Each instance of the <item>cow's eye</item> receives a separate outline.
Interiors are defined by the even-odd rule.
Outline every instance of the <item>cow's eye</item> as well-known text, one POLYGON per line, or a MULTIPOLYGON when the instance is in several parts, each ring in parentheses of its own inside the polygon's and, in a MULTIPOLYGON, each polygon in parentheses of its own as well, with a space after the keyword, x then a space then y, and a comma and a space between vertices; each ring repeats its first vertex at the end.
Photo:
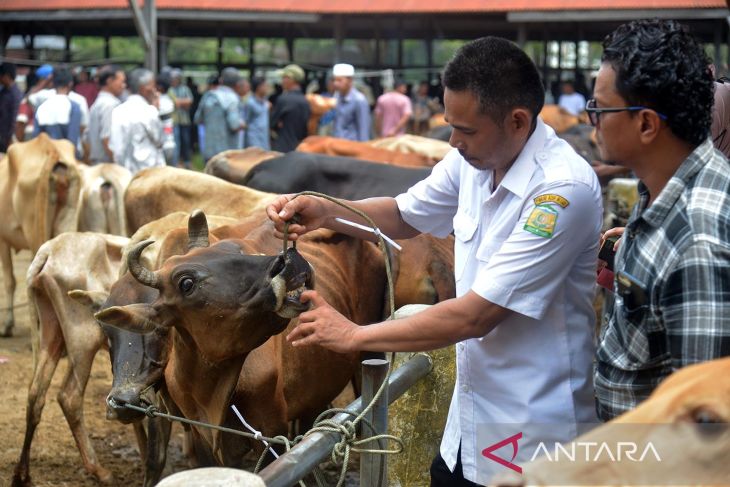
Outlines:
POLYGON ((187 295, 188 294, 193 290, 195 284, 193 279, 189 277, 183 277, 179 282, 179 288, 182 293, 187 295))
POLYGON ((698 408, 692 412, 692 419, 695 423, 700 424, 705 424, 724 423, 723 419, 714 411, 706 408, 698 408))

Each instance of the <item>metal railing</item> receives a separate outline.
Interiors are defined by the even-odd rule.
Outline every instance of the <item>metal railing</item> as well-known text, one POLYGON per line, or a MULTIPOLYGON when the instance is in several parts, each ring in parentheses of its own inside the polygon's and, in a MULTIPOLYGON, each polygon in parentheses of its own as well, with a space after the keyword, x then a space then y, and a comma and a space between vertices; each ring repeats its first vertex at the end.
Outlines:
MULTIPOLYGON (((307 436, 288 452, 280 457, 258 473, 268 487, 289 487, 302 479, 330 455, 334 446, 340 439, 336 433, 316 432, 307 436)), ((375 404, 368 418, 376 430, 373 435, 385 433, 387 426, 387 405, 399 398, 412 386, 431 371, 433 363, 427 354, 416 354, 390 375, 388 387, 375 404)), ((383 360, 365 360, 363 364, 363 395, 344 408, 350 413, 359 414, 369 402, 386 377, 389 364, 383 360)), ((384 456, 365 452, 361 457, 361 487, 384 486, 387 478, 386 461, 384 456)), ((341 423, 352 418, 352 414, 340 413, 334 417, 333 421, 341 423)), ((364 436, 369 433, 366 428, 362 428, 364 436)))

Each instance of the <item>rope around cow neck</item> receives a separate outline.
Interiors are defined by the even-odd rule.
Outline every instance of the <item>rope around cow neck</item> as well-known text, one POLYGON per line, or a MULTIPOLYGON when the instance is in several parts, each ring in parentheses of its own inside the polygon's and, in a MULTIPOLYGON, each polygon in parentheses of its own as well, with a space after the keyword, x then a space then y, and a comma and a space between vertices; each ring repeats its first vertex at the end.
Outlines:
MULTIPOLYGON (((161 412, 154 404, 144 408, 130 404, 123 404, 124 407, 144 413, 149 417, 162 417, 171 421, 176 421, 194 426, 212 429, 256 440, 284 446, 287 452, 307 435, 317 432, 339 434, 342 439, 334 445, 331 455, 333 463, 342 465, 337 487, 341 487, 344 482, 351 452, 377 454, 397 454, 402 452, 404 447, 402 440, 394 435, 380 434, 357 440, 356 430, 359 422, 366 426, 374 433, 374 426, 365 417, 372 409, 388 385, 394 361, 395 354, 391 352, 388 371, 383 382, 368 405, 358 414, 341 408, 331 408, 321 413, 316 419, 312 428, 302 435, 298 435, 292 441, 282 435, 271 437, 202 422, 161 412), (382 448, 374 449, 359 447, 375 440, 380 447, 382 440, 393 441, 397 447, 391 450, 382 448), (356 418, 339 423, 330 418, 324 419, 324 417, 333 416, 340 413, 348 414, 356 418)), ((364 212, 328 195, 311 191, 297 193, 292 199, 301 196, 311 196, 320 197, 340 206, 358 215, 370 224, 378 241, 378 246, 383 253, 387 280, 390 314, 389 319, 394 319, 395 313, 394 286, 391 265, 385 240, 374 221, 364 212)), ((288 250, 288 230, 291 220, 284 223, 283 254, 288 250)), ((255 467, 254 474, 259 472, 269 450, 265 447, 255 467)), ((322 474, 317 467, 313 472, 319 487, 325 486, 322 474)), ((292 246, 296 248, 295 241, 292 246)), ((305 485, 300 480, 300 485, 305 485)))

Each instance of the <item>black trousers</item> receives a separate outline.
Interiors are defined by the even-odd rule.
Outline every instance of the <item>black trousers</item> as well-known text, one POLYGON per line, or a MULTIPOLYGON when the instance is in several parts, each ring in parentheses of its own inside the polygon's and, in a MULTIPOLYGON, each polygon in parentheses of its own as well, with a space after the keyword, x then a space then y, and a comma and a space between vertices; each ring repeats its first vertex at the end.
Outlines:
POLYGON ((463 473, 460 457, 460 446, 457 455, 457 460, 454 472, 450 471, 442 456, 438 453, 434 459, 430 468, 431 482, 431 487, 478 487, 479 484, 474 483, 465 479, 463 473))

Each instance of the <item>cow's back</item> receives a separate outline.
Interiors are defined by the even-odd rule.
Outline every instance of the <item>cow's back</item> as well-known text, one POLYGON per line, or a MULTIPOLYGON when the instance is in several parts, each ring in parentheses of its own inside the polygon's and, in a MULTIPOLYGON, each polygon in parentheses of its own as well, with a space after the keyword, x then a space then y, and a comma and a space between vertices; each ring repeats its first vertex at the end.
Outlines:
POLYGON ((276 194, 294 193, 304 191, 318 191, 335 197, 353 200, 379 196, 395 196, 403 192, 430 174, 431 168, 407 168, 367 162, 356 159, 295 152, 290 152, 283 156, 265 161, 251 170, 245 184, 251 188, 276 194))
POLYGON ((235 184, 242 184, 251 169, 261 162, 276 157, 281 156, 282 152, 264 150, 258 147, 251 147, 241 150, 231 150, 225 151, 216 155, 207 162, 205 167, 204 172, 235 184))
POLYGON ((3 193, 3 209, 13 222, 20 228, 28 247, 34 252, 47 240, 64 232, 76 230, 80 205, 81 180, 74 154, 74 148, 70 142, 63 140, 51 140, 44 133, 29 142, 11 144, 6 157, 7 167, 2 168, 7 176, 3 193))
POLYGON ((232 184, 215 177, 188 170, 166 167, 142 170, 131 181, 124 197, 128 226, 128 232, 133 233, 143 225, 177 211, 190 212, 195 209, 201 209, 207 213, 235 218, 243 218, 256 209, 264 207, 274 196, 269 194, 232 184))
POLYGON ((375 146, 368 143, 327 136, 308 136, 297 147, 297 151, 347 157, 373 162, 377 162, 407 167, 429 167, 433 165, 431 158, 412 152, 403 152, 375 146))
POLYGON ((79 166, 83 181, 82 203, 80 210, 78 231, 88 231, 118 235, 127 235, 126 226, 126 220, 123 197, 126 189, 132 177, 130 171, 118 164, 102 163, 90 167, 83 165, 79 166))

